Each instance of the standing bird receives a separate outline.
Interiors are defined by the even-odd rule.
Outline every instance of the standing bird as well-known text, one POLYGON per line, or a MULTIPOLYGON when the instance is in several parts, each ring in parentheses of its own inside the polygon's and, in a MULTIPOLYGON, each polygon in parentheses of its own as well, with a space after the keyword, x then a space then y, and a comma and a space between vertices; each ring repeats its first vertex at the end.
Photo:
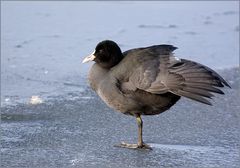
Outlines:
POLYGON ((154 115, 159 114, 167 110, 177 102, 181 96, 209 105, 212 105, 207 98, 212 98, 214 93, 224 94, 218 87, 230 86, 223 78, 210 68, 192 61, 184 59, 180 59, 174 56, 173 51, 178 48, 171 45, 156 45, 148 47, 132 49, 122 53, 118 45, 114 41, 106 40, 97 44, 94 52, 83 60, 83 63, 91 61, 95 61, 95 64, 92 66, 88 76, 89 83, 92 88, 109 107, 128 115, 135 116, 137 120, 138 128, 138 144, 133 144, 121 143, 118 147, 133 148, 142 148, 151 149, 151 147, 143 142, 142 133, 143 121, 142 123, 141 115, 154 115))

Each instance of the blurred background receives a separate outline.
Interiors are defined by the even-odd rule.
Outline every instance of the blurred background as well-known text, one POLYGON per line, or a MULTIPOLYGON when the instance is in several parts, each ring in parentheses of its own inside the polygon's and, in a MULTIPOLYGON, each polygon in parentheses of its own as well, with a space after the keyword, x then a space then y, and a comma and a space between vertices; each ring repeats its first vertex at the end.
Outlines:
POLYGON ((176 55, 181 58, 191 59, 216 69, 231 68, 239 65, 239 7, 237 1, 225 2, 227 1, 211 2, 179 2, 175 1, 167 2, 94 2, 27 2, 23 1, 17 2, 11 2, 3 1, 1 8, 1 65, 2 87, 1 102, 3 105, 6 98, 10 99, 7 103, 11 101, 17 101, 17 99, 28 98, 35 94, 39 94, 43 96, 53 93, 64 91, 82 83, 81 78, 85 78, 88 70, 91 64, 81 64, 82 59, 87 55, 93 51, 97 43, 103 40, 108 39, 116 41, 120 46, 123 51, 133 48, 165 43, 177 46, 179 49, 175 51, 176 55), (67 87, 64 83, 70 84, 67 87))
POLYGON ((1 1, 1 134, 1 167, 66 167, 145 167, 219 167, 224 168, 240 167, 239 141, 240 137, 239 90, 239 1, 139 1, 130 2, 126 1, 77 2, 57 1, 1 1), (143 118, 146 128, 144 138, 147 142, 155 144, 153 152, 145 151, 135 151, 115 148, 112 146, 123 140, 136 142, 136 124, 134 119, 115 112, 107 107, 89 88, 86 79, 88 70, 92 64, 82 64, 82 59, 94 50, 97 43, 106 39, 116 41, 123 51, 134 48, 160 44, 172 44, 179 48, 174 53, 180 58, 194 60, 210 67, 220 73, 229 82, 233 89, 227 90, 225 96, 216 98, 214 107, 210 107, 183 99, 174 108, 159 116, 143 118))

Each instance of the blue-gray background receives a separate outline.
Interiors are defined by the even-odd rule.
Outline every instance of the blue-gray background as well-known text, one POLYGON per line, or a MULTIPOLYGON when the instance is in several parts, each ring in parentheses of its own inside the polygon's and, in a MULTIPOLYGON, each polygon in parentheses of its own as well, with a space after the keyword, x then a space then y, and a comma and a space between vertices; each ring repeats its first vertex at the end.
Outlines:
POLYGON ((29 1, 12 2, 2 1, 1 6, 1 103, 2 119, 1 126, 2 132, 1 143, 2 167, 116 167, 212 167, 239 167, 239 100, 238 96, 239 86, 239 1, 214 1, 180 2, 176 1, 130 2, 121 1, 117 2, 80 2, 54 1, 50 2, 42 1, 29 1), (81 64, 82 58, 92 52, 98 41, 109 39, 116 41, 124 51, 132 48, 164 43, 172 44, 180 48, 174 52, 179 57, 193 60, 211 67, 224 76, 234 88, 226 91, 226 95, 217 97, 214 107, 210 107, 183 99, 171 110, 158 116, 144 118, 144 138, 147 142, 151 142, 155 149, 151 152, 125 150, 113 148, 113 144, 123 140, 135 142, 136 138, 136 127, 134 119, 112 111, 91 92, 86 83, 86 76, 91 64, 81 64), (32 96, 36 96, 42 100, 42 104, 34 105, 30 102, 32 96))

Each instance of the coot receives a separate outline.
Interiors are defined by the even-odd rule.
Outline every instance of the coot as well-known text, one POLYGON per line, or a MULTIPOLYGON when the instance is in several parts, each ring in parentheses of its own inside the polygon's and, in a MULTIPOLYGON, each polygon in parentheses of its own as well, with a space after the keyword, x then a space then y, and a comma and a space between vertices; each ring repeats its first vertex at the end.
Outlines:
POLYGON ((137 120, 138 128, 138 144, 132 144, 122 143, 117 146, 129 148, 144 148, 151 149, 151 147, 143 142, 142 137, 142 129, 143 123, 140 115, 154 115, 159 114, 167 110, 177 102, 181 96, 209 105, 212 105, 208 98, 215 96, 211 93, 225 94, 218 88, 226 86, 230 87, 228 83, 219 75, 216 72, 209 68, 196 62, 184 59, 180 59, 174 56, 173 51, 178 48, 171 45, 156 45, 148 47, 132 49, 122 53, 118 45, 114 41, 106 40, 97 44, 94 52, 83 60, 83 63, 91 61, 95 61, 95 64, 92 66, 88 76, 89 83, 92 88, 109 107, 128 115, 135 116, 137 120))

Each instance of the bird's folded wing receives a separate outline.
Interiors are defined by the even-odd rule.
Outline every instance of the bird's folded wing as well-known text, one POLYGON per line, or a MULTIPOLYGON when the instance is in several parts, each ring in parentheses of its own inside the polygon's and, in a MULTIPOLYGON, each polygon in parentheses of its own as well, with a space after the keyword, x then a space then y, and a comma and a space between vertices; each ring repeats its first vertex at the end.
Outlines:
POLYGON ((137 88, 148 92, 156 94, 160 94, 168 92, 171 92, 177 95, 186 97, 206 104, 211 105, 211 103, 205 98, 210 98, 214 96, 211 92, 222 94, 225 94, 217 87, 223 87, 224 85, 230 87, 226 81, 219 75, 211 69, 205 66, 195 62, 183 59, 178 59, 171 54, 166 55, 160 55, 155 59, 149 60, 143 63, 137 68, 135 70, 129 78, 129 82, 137 88))

